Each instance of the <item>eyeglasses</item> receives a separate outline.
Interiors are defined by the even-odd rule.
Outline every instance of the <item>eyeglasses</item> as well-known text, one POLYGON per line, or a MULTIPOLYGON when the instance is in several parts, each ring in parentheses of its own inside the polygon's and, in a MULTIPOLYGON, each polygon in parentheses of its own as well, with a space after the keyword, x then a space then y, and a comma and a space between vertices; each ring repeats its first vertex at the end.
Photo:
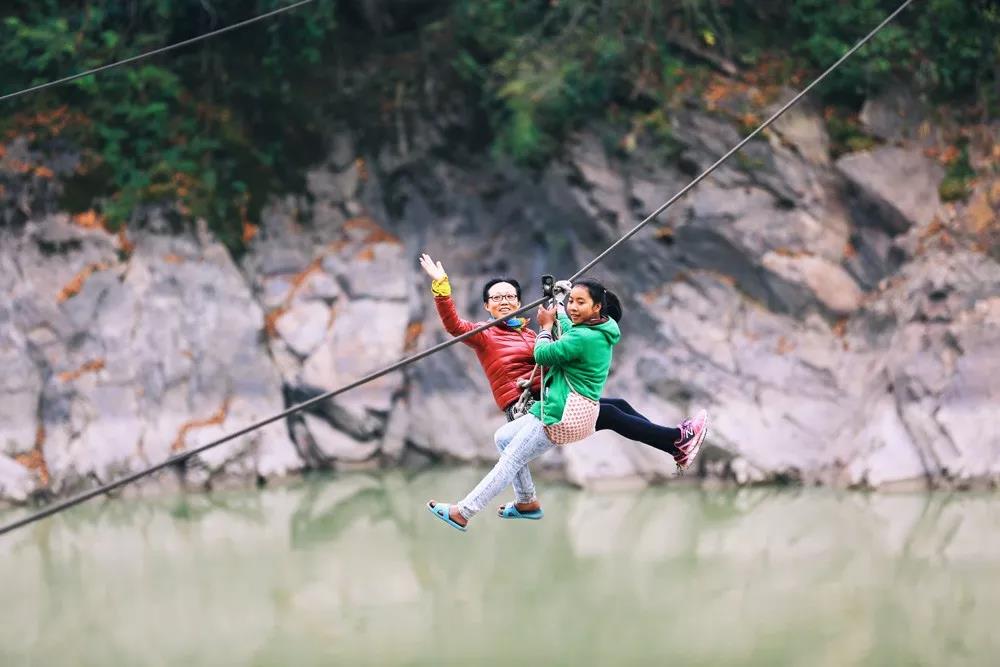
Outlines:
POLYGON ((514 294, 496 294, 492 295, 489 295, 489 301, 493 303, 500 303, 506 301, 514 303, 519 301, 518 295, 514 294))

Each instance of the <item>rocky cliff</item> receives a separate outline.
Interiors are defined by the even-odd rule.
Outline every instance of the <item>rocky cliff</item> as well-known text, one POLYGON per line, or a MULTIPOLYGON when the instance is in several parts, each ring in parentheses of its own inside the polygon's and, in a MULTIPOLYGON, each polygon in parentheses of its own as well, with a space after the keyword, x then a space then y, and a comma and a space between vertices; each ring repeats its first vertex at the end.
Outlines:
MULTIPOLYGON (((446 263, 461 311, 478 318, 478 285, 493 274, 512 274, 532 288, 540 273, 571 274, 740 140, 739 94, 717 108, 690 104, 671 118, 678 149, 668 156, 641 136, 609 147, 600 127, 580 132, 563 158, 536 172, 512 168, 478 152, 450 151, 445 134, 428 122, 414 124, 377 148, 362 148, 349 129, 331 127, 328 158, 307 173, 307 193, 273 199, 243 256, 235 259, 203 228, 177 232, 171 210, 151 209, 142 231, 108 232, 96 215, 68 215, 56 203, 62 177, 76 169, 72 150, 53 160, 15 139, 0 150, 0 366, 0 498, 18 503, 45 494, 66 494, 146 466, 294 404, 314 388, 331 389, 445 338, 415 258, 423 249, 446 263)), ((877 141, 867 150, 833 156, 823 113, 807 106, 795 109, 593 272, 625 296, 624 336, 606 393, 623 396, 656 419, 672 423, 698 405, 709 408, 714 423, 699 473, 745 483, 784 480, 865 486, 992 483, 1000 474, 1000 432, 995 407, 1000 399, 1000 242, 997 126, 974 128, 969 151, 982 176, 966 200, 943 204, 938 195, 952 129, 928 121, 903 94, 868 101, 860 119, 877 141)), ((211 486, 229 480, 261 480, 313 468, 351 468, 494 459, 491 433, 501 423, 473 354, 459 345, 320 407, 212 450, 146 484, 211 486)), ((672 477, 672 462, 659 452, 603 432, 542 462, 577 485, 620 479, 655 481, 672 477)))

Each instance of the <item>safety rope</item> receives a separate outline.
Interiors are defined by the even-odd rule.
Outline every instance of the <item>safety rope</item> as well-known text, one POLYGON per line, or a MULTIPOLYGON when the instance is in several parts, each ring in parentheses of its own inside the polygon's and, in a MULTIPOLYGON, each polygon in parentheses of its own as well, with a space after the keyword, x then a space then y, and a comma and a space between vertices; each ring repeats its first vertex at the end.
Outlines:
POLYGON ((235 30, 292 10, 315 1, 316 0, 300 0, 294 3, 198 36, 104 65, 55 80, 27 88, 0 96, 0 102, 52 87, 138 61, 153 56, 173 50, 235 30))
MULTIPOLYGON (((498 319, 489 321, 462 335, 449 339, 344 386, 327 392, 239 430, 191 450, 180 453, 148 468, 53 504, 35 513, 10 523, 0 528, 0 536, 40 520, 115 489, 172 465, 178 464, 193 456, 296 413, 321 401, 327 400, 405 367, 480 333, 502 322, 498 319)), ((576 279, 601 261, 711 173, 747 143, 751 139, 765 129, 831 73, 849 57, 870 40, 908 6, 914 1, 905 0, 900 6, 805 88, 760 125, 745 138, 660 207, 572 276, 571 281, 576 279)), ((523 306, 509 317, 517 317, 530 311, 549 299, 549 296, 544 296, 523 306)))
MULTIPOLYGON (((510 409, 511 416, 522 416, 526 415, 531 405, 533 398, 533 393, 531 388, 536 374, 540 369, 540 365, 536 363, 533 367, 527 379, 523 378, 518 379, 516 383, 518 387, 522 389, 521 395, 510 409)), ((539 381, 544 381, 544 373, 539 381)))

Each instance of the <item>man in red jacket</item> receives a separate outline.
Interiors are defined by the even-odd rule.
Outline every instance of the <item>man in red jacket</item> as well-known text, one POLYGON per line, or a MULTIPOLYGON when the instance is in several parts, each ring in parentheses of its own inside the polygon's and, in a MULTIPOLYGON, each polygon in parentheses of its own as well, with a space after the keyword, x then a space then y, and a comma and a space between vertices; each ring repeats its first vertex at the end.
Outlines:
MULTIPOLYGON (((521 307, 521 288, 516 280, 509 278, 494 278, 485 284, 482 295, 484 308, 493 319, 504 320, 499 324, 462 341, 473 348, 487 376, 496 403, 510 421, 523 415, 529 406, 517 403, 523 390, 520 381, 532 380, 532 395, 539 395, 540 373, 532 374, 535 363, 533 354, 536 334, 529 328, 527 319, 509 316, 521 307)), ((627 438, 643 443, 670 454, 681 472, 691 466, 700 449, 708 430, 708 415, 703 409, 675 427, 659 425, 644 417, 623 399, 602 397, 597 430, 612 430, 627 438)), ((421 268, 433 279, 431 286, 439 316, 449 334, 459 336, 484 324, 463 320, 458 314, 451 296, 451 287, 442 264, 424 253, 420 259, 421 268)))
MULTIPOLYGON (((521 289, 518 281, 510 278, 495 278, 485 284, 482 295, 484 307, 492 319, 503 320, 500 324, 471 336, 463 341, 475 351, 488 379, 497 406, 511 420, 521 414, 514 414, 514 408, 522 392, 519 380, 532 380, 532 394, 537 395, 540 389, 540 374, 531 375, 535 364, 533 353, 536 334, 528 325, 527 318, 508 316, 521 307, 521 289)), ((446 272, 440 262, 434 262, 426 253, 420 259, 421 266, 432 279, 432 290, 440 318, 447 332, 453 336, 459 336, 480 326, 482 322, 475 323, 460 318, 451 295, 451 289, 446 272)))

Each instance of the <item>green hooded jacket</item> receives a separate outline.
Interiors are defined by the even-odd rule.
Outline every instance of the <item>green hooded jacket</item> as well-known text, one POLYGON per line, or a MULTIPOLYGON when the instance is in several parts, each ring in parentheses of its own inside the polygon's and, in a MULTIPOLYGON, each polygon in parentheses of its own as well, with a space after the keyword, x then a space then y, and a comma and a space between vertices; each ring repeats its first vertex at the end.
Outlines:
POLYGON ((549 426, 561 420, 571 385, 576 392, 595 401, 599 400, 612 363, 612 348, 619 342, 621 335, 617 322, 611 319, 596 325, 583 324, 575 325, 564 313, 559 312, 559 320, 562 331, 561 337, 555 341, 539 338, 534 349, 535 361, 545 367, 544 401, 535 402, 529 412, 549 426), (541 413, 544 405, 544 419, 541 413))

